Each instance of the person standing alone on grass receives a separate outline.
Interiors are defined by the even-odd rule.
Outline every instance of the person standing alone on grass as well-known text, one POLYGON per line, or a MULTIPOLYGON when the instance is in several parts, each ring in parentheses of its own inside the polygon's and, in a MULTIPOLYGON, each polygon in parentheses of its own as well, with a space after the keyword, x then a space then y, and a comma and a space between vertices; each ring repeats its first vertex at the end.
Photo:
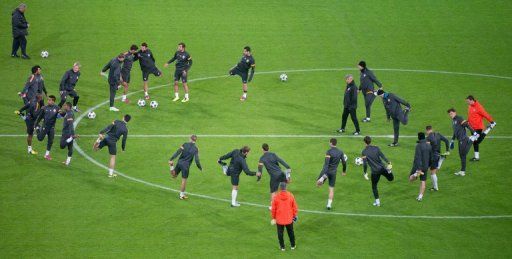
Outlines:
POLYGON ((28 35, 28 30, 29 24, 26 20, 25 15, 26 8, 26 4, 22 3, 12 12, 12 26, 13 40, 11 57, 18 58, 19 56, 17 53, 19 48, 21 47, 22 59, 30 59, 26 52, 26 48, 27 44, 26 36, 28 35))
POLYGON ((276 195, 274 197, 272 201, 272 206, 271 213, 272 219, 271 224, 276 224, 279 243, 281 251, 285 251, 284 236, 284 229, 286 228, 290 241, 291 249, 293 250, 296 248, 295 237, 293 226, 293 222, 297 222, 298 218, 298 207, 295 200, 293 194, 287 191, 285 182, 281 182, 279 186, 280 192, 276 195))
POLYGON ((370 122, 371 110, 372 103, 374 102, 375 96, 374 84, 376 84, 381 90, 383 87, 381 83, 370 69, 368 69, 365 61, 360 61, 358 65, 360 72, 360 86, 359 90, 362 94, 365 100, 366 116, 361 122, 370 122))
POLYGON ((168 62, 164 64, 164 67, 168 67, 172 62, 176 61, 176 67, 174 75, 174 89, 175 97, 172 102, 175 102, 179 100, 179 87, 178 85, 180 78, 185 92, 184 98, 181 102, 189 102, 189 90, 187 82, 188 74, 193 62, 191 57, 189 53, 185 50, 186 46, 185 43, 179 43, 177 50, 172 58, 168 62))
POLYGON ((345 80, 347 84, 344 94, 344 98, 343 105, 344 103, 344 108, 342 116, 342 121, 341 128, 336 132, 341 133, 345 132, 345 128, 349 114, 351 117, 351 119, 355 127, 355 131, 352 135, 359 135, 360 133, 359 123, 357 119, 357 113, 356 115, 357 105, 357 96, 358 90, 356 85, 351 74, 345 75, 345 80))

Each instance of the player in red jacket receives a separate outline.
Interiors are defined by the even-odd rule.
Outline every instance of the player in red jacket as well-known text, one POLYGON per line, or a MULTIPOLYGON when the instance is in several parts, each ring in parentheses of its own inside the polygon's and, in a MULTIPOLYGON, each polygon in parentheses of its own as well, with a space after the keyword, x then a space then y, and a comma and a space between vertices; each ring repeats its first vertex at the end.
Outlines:
POLYGON ((468 105, 468 122, 471 127, 480 135, 478 139, 473 143, 474 151, 474 157, 470 161, 476 162, 480 160, 479 155, 479 145, 490 131, 492 129, 496 126, 496 124, 493 119, 486 111, 482 105, 471 95, 466 98, 466 102, 468 105), (484 129, 484 125, 483 120, 486 119, 490 124, 484 129))
POLYGON ((284 228, 286 228, 290 241, 291 245, 291 249, 294 250, 296 246, 295 243, 295 239, 293 227, 293 223, 297 221, 298 217, 297 218, 298 208, 296 202, 293 195, 289 192, 286 191, 286 183, 281 181, 280 186, 280 192, 276 195, 274 197, 272 201, 272 206, 271 213, 272 219, 271 224, 277 224, 277 230, 280 247, 281 251, 285 251, 284 238, 283 239, 284 228))

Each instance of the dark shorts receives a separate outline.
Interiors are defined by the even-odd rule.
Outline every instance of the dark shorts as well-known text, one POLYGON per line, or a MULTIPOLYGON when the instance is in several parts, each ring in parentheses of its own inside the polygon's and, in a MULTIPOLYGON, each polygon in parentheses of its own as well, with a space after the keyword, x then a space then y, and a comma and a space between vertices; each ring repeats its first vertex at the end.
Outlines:
POLYGON ((187 83, 187 79, 188 73, 184 70, 180 69, 176 69, 174 75, 174 81, 177 82, 181 79, 182 83, 187 83))
POLYGON ((104 138, 99 144, 98 148, 101 149, 106 146, 108 146, 110 156, 111 155, 116 155, 117 151, 117 149, 116 142, 112 141, 111 142, 108 138, 104 138))
MULTIPOLYGON (((422 181, 426 181, 427 177, 427 173, 428 172, 424 171, 424 174, 419 176, 419 179, 422 181)), ((418 169, 414 167, 411 170, 410 175, 413 175, 418 169)))
POLYGON ((122 70, 121 73, 121 78, 122 82, 130 83, 130 74, 131 74, 129 70, 122 70))
POLYGON ((186 164, 181 164, 179 162, 175 168, 175 172, 177 176, 178 175, 181 173, 183 179, 187 179, 189 175, 189 169, 190 165, 186 164))
POLYGON ((242 81, 242 83, 246 84, 248 80, 248 72, 244 72, 239 70, 235 68, 229 71, 230 76, 231 75, 239 75, 241 77, 242 81))
POLYGON ((439 165, 440 158, 441 158, 440 154, 434 154, 433 156, 431 166, 430 164, 430 169, 433 170, 437 169, 439 165))
POLYGON ((152 68, 150 68, 143 70, 142 71, 142 75, 143 81, 148 81, 148 78, 150 74, 152 74, 156 76, 160 76, 162 72, 155 67, 152 68))
MULTIPOLYGON (((336 179, 336 173, 326 173, 328 182, 330 187, 335 187, 336 179)), ((323 175, 324 174, 319 174, 321 175, 317 178, 320 179, 323 175)))
POLYGON ((286 182, 286 176, 283 172, 281 175, 277 176, 275 176, 271 175, 270 180, 270 193, 273 193, 278 191, 279 185, 282 182, 286 182))
POLYGON ((237 174, 232 174, 230 175, 231 179, 231 184, 237 186, 239 185, 239 176, 241 175, 237 174))
POLYGON ((26 131, 28 135, 33 135, 34 131, 35 121, 35 119, 31 119, 27 117, 25 121, 26 125, 26 131))

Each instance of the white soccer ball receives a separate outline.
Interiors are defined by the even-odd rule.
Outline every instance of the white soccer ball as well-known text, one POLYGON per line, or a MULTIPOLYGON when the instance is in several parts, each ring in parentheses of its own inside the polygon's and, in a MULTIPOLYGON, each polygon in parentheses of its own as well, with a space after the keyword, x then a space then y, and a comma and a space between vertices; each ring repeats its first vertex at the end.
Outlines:
POLYGON ((154 109, 158 107, 158 102, 153 100, 153 101, 150 102, 150 107, 154 109))
POLYGON ((49 56, 49 52, 47 50, 43 50, 42 52, 41 50, 41 57, 44 58, 48 58, 49 56))
POLYGON ((355 164, 359 166, 362 165, 363 165, 363 159, 360 157, 356 157, 355 160, 355 164))
POLYGON ((95 119, 96 117, 96 113, 92 111, 88 113, 87 116, 89 119, 95 119))
POLYGON ((280 75, 280 80, 283 82, 287 81, 288 76, 287 75, 283 73, 283 74, 280 75))
POLYGON ((145 100, 141 99, 139 99, 137 103, 138 106, 140 107, 144 107, 146 104, 145 100))

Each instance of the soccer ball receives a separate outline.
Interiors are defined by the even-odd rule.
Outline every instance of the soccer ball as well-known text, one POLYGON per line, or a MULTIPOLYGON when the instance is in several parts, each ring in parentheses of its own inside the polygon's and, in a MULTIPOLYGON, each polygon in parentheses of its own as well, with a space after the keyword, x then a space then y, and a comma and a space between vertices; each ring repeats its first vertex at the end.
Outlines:
POLYGON ((96 113, 92 111, 88 113, 87 116, 89 119, 95 119, 96 117, 96 113))
POLYGON ((343 158, 345 162, 348 161, 348 157, 345 153, 343 158))
POLYGON ((158 102, 156 101, 151 101, 150 103, 150 107, 154 109, 158 107, 158 102))
POLYGON ((360 157, 356 157, 355 160, 355 164, 359 166, 362 165, 363 165, 363 159, 360 157))
POLYGON ((146 104, 145 100, 141 99, 139 99, 137 103, 138 106, 140 107, 144 107, 146 104))
POLYGON ((44 51, 41 51, 41 57, 44 58, 48 58, 49 54, 50 53, 46 50, 42 50, 44 51))
POLYGON ((280 80, 283 82, 287 81, 288 76, 287 75, 283 73, 283 74, 280 75, 280 80))

